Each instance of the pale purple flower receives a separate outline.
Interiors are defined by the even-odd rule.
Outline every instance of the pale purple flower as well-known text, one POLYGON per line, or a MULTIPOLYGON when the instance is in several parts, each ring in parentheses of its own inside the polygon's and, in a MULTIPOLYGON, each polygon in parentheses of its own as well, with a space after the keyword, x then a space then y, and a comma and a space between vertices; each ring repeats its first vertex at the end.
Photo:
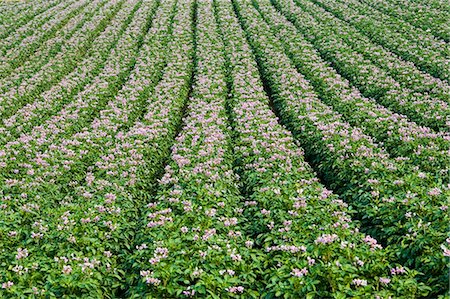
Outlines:
POLYGON ((338 239, 338 236, 335 234, 329 235, 331 234, 324 234, 326 235, 319 236, 315 241, 316 244, 320 244, 318 243, 324 244, 328 244, 333 242, 338 239))
POLYGON ((242 286, 238 286, 236 287, 230 287, 226 288, 227 291, 231 293, 243 293, 244 291, 244 287, 242 286))
POLYGON ((362 279, 353 279, 352 284, 353 284, 358 287, 363 286, 367 286, 367 281, 362 279))
POLYGON ((406 271, 401 265, 400 267, 392 268, 391 270, 391 274, 394 275, 402 274, 406 273, 406 271))
POLYGON ((15 284, 11 281, 7 281, 9 282, 2 283, 2 288, 4 289, 8 289, 10 288, 15 284))
POLYGON ((295 276, 296 277, 302 277, 309 273, 308 272, 307 268, 297 269, 299 268, 296 268, 292 269, 291 275, 295 276))
POLYGON ((232 259, 232 260, 237 262, 242 261, 242 259, 241 255, 232 253, 231 252, 230 256, 232 259))
POLYGON ((441 194, 442 193, 441 189, 437 188, 434 188, 432 189, 427 193, 431 196, 437 196, 441 194))
POLYGON ((151 284, 156 286, 160 284, 161 280, 158 279, 153 277, 146 277, 145 280, 147 284, 151 284))
POLYGON ((23 258, 29 257, 28 256, 29 254, 27 249, 18 248, 17 250, 16 259, 19 260, 23 258))
POLYGON ((63 268, 62 273, 65 274, 70 274, 72 271, 72 267, 69 265, 64 265, 63 268))

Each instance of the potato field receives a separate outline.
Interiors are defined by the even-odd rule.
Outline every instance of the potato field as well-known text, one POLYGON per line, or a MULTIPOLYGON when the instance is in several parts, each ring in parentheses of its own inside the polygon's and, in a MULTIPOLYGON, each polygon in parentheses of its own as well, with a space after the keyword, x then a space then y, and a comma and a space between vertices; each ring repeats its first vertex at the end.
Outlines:
POLYGON ((308 298, 371 298, 449 298, 450 239, 450 5, 448 0, 8 0, 0 0, 0 298, 308 298))

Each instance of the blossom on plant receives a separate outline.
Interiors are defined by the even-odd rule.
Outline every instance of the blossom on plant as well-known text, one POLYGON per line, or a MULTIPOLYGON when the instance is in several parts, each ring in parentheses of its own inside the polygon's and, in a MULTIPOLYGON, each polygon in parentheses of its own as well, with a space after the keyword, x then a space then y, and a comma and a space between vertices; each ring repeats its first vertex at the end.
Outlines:
POLYGON ((63 268, 62 273, 65 274, 70 274, 72 271, 72 267, 69 265, 64 265, 63 268))
POLYGON ((430 196, 437 196, 441 194, 442 193, 441 189, 436 187, 436 188, 431 189, 428 193, 430 196))
POLYGON ((8 281, 4 283, 2 283, 2 287, 3 289, 7 289, 11 288, 14 284, 12 281, 8 281))
POLYGON ((317 244, 328 244, 333 242, 338 239, 338 236, 335 234, 325 234, 320 236, 315 240, 316 245, 317 244))
MULTIPOLYGON (((443 255, 447 257, 450 257, 450 249, 446 247, 446 246, 442 244, 441 247, 441 248, 443 251, 443 255)), ((447 243, 448 241, 450 239, 447 239, 447 243)))
POLYGON ((23 258, 29 257, 28 256, 29 254, 27 249, 18 248, 17 250, 16 259, 19 260, 23 258))
POLYGON ((196 293, 196 291, 192 289, 191 291, 190 287, 187 288, 187 289, 183 291, 183 295, 190 297, 193 297, 196 293))
POLYGON ((242 286, 233 286, 235 287, 230 287, 226 288, 227 291, 231 293, 243 293, 245 288, 242 286))
POLYGON ((240 254, 231 253, 230 256, 232 260, 237 262, 242 261, 242 258, 240 254))
POLYGON ((391 274, 394 275, 402 274, 406 273, 406 271, 401 265, 400 267, 392 268, 391 270, 391 274))
POLYGON ((160 284, 161 280, 158 279, 153 277, 146 277, 145 280, 147 284, 151 284, 156 286, 160 284))
POLYGON ((361 279, 354 279, 352 280, 352 284, 353 284, 358 287, 361 286, 367 286, 367 280, 361 279))
POLYGON ((297 269, 299 268, 296 268, 292 269, 291 275, 298 277, 302 277, 308 273, 308 272, 307 268, 297 269))
POLYGON ((378 244, 377 245, 377 240, 368 235, 362 240, 368 244, 369 244, 372 250, 378 249, 382 249, 382 246, 378 244))
POLYGON ((315 264, 316 260, 315 262, 315 259, 309 257, 309 256, 307 257, 308 265, 310 265, 311 266, 315 264))

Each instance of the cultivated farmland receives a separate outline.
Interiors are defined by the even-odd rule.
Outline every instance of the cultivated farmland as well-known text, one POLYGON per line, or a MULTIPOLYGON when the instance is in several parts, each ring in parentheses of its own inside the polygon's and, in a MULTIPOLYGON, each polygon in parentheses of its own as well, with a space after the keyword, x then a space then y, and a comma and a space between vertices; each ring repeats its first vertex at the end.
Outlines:
POLYGON ((0 298, 399 298, 449 298, 450 216, 450 3, 442 0, 20 0, 0 3, 0 298))

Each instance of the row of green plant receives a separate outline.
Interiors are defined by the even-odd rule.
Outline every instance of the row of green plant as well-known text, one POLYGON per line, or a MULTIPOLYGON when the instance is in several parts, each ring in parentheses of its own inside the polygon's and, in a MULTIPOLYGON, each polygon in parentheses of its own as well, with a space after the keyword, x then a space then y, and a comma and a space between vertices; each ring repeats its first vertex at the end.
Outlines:
POLYGON ((234 149, 245 197, 244 217, 250 220, 247 225, 248 234, 254 241, 254 248, 260 249, 264 266, 255 270, 261 278, 259 296, 266 298, 329 298, 372 297, 387 298, 391 296, 398 298, 418 295, 420 287, 413 279, 414 271, 405 270, 404 275, 391 275, 390 270, 400 265, 389 265, 387 256, 376 240, 359 232, 358 224, 351 221, 351 211, 346 204, 320 183, 310 166, 305 162, 302 149, 298 147, 291 133, 277 122, 277 118, 270 108, 270 102, 263 88, 254 57, 236 17, 228 17, 234 14, 232 3, 216 1, 219 23, 225 42, 225 49, 229 62, 229 79, 231 87, 231 95, 229 99, 229 109, 233 127, 236 132, 234 149))
POLYGON ((95 45, 90 47, 85 55, 73 70, 54 84, 47 90, 38 95, 35 95, 34 100, 16 110, 14 114, 3 120, 3 128, 0 129, 2 138, 0 141, 3 144, 14 139, 25 135, 38 126, 44 124, 46 120, 58 113, 63 107, 73 101, 77 94, 94 82, 95 78, 103 71, 108 59, 109 55, 114 54, 114 50, 117 45, 119 40, 132 20, 135 12, 140 7, 140 2, 126 2, 99 35, 95 39, 95 45))
POLYGON ((13 38, 13 46, 9 45, 5 54, 1 56, 0 63, 0 78, 3 79, 12 73, 15 69, 19 67, 30 57, 32 57, 33 53, 41 47, 46 41, 50 39, 75 17, 79 15, 85 7, 89 5, 89 1, 78 1, 70 3, 68 6, 63 7, 45 21, 38 32, 35 32, 33 27, 33 33, 21 40, 14 35, 13 38))
MULTIPOLYGON (((162 111, 152 110, 128 130, 119 132, 113 125, 119 116, 114 113, 105 113, 94 122, 91 139, 79 144, 73 143, 68 147, 85 148, 92 161, 81 163, 88 166, 85 172, 68 172, 64 174, 66 181, 61 180, 53 187, 49 180, 41 177, 46 183, 40 182, 37 193, 29 194, 26 205, 33 207, 40 205, 41 215, 29 214, 16 221, 6 221, 5 231, 13 229, 12 223, 16 223, 20 233, 13 236, 8 247, 13 248, 22 245, 27 251, 26 257, 14 260, 10 253, 2 259, 14 262, 7 272, 2 274, 4 281, 13 283, 5 289, 12 297, 26 294, 44 296, 102 298, 106 296, 121 296, 125 290, 125 268, 136 228, 136 221, 139 210, 145 203, 135 196, 145 187, 141 182, 148 183, 155 176, 174 134, 167 134, 170 126, 175 129, 181 118, 181 112, 189 87, 192 59, 192 52, 186 45, 192 44, 192 35, 189 28, 189 4, 181 4, 178 9, 173 39, 169 48, 171 54, 166 72, 152 94, 142 100, 155 109, 157 104, 162 111), (13 266, 27 268, 26 273, 15 272, 13 266), (166 119, 168 108, 172 119, 166 119), (154 131, 158 121, 160 130, 154 131), (31 268, 32 264, 38 264, 39 268, 31 268), (35 223, 41 223, 36 229, 35 223), (36 237, 34 230, 39 230, 36 237), (67 188, 59 188, 65 184, 67 188)), ((144 38, 134 74, 118 94, 131 90, 133 84, 144 85, 148 71, 152 71, 156 66, 146 64, 149 55, 156 52, 154 48, 161 46, 161 41, 170 39, 172 17, 175 12, 176 1, 164 1, 154 17, 155 21, 150 33, 144 38)), ((128 31, 124 35, 127 42, 144 27, 155 8, 155 2, 145 1, 137 11, 128 31)), ((123 98, 117 96, 110 104, 119 106, 123 98)), ((80 157, 68 155, 62 165, 67 161, 77 161, 80 157)), ((123 116, 130 112, 125 108, 116 108, 123 109, 123 116)), ((18 199, 13 202, 20 206, 18 199)), ((8 205, 10 211, 15 207, 8 205)))
POLYGON ((313 1, 352 25, 376 42, 389 49, 403 58, 414 63, 423 70, 428 72, 434 76, 450 83, 450 70, 444 66, 449 64, 450 49, 447 43, 435 39, 427 33, 419 29, 411 30, 408 25, 394 18, 384 17, 378 12, 371 10, 371 8, 355 1, 346 1, 345 3, 341 1, 313 0, 313 1))
POLYGON ((308 1, 299 1, 295 2, 306 12, 315 18, 314 19, 321 23, 322 28, 331 36, 337 40, 341 40, 355 51, 359 53, 386 72, 402 86, 416 92, 428 94, 433 97, 450 103, 450 85, 446 81, 434 77, 427 73, 422 71, 410 61, 406 60, 378 44, 349 23, 340 19, 322 7, 308 1))
POLYGON ((403 87, 396 81, 385 71, 372 63, 362 55, 356 52, 348 45, 341 40, 329 27, 324 25, 295 4, 297 0, 293 1, 275 1, 276 7, 284 14, 315 47, 321 54, 324 59, 331 62, 333 67, 361 91, 364 96, 375 98, 378 102, 392 111, 405 115, 411 120, 420 125, 427 126, 436 130, 450 131, 450 107, 448 103, 439 99, 433 98, 426 94, 414 92, 403 87))
POLYGON ((269 0, 260 0, 253 2, 271 28, 272 33, 279 37, 284 46, 286 52, 298 70, 311 84, 322 101, 341 114, 349 124, 362 129, 364 133, 375 138, 392 156, 402 159, 414 166, 419 166, 423 170, 439 177, 448 178, 450 163, 450 134, 437 133, 426 127, 421 127, 410 121, 404 116, 393 113, 372 99, 363 97, 358 90, 354 87, 325 61, 320 57, 320 53, 297 31, 296 27, 275 10, 269 0))
MULTIPOLYGON (((65 2, 61 1, 56 1, 55 5, 51 5, 46 9, 45 9, 39 14, 33 14, 30 20, 21 26, 20 26, 10 33, 5 33, 0 41, 0 52, 4 55, 12 48, 13 48, 22 42, 26 38, 33 34, 38 35, 39 33, 33 31, 42 27, 50 19, 57 13, 72 4, 74 3, 69 1, 65 2)), ((36 2, 36 8, 39 9, 40 5, 36 2)))
POLYGON ((436 37, 450 43, 450 26, 448 22, 450 18, 450 13, 449 13, 442 9, 438 9, 428 6, 424 6, 420 7, 420 4, 412 2, 400 1, 397 3, 388 1, 381 3, 371 0, 364 0, 363 2, 371 6, 396 18, 401 17, 401 19, 409 23, 415 27, 420 28, 423 30, 430 32, 436 37))
POLYGON ((280 113, 281 120, 293 133, 304 149, 308 158, 324 180, 332 189, 337 191, 358 212, 357 216, 361 221, 363 231, 380 241, 391 255, 391 259, 424 273, 418 278, 437 292, 445 290, 448 281, 446 250, 448 229, 448 199, 450 191, 443 181, 425 173, 415 172, 403 162, 391 159, 387 153, 359 129, 352 127, 342 120, 341 116, 329 107, 321 103, 308 81, 298 73, 285 53, 282 43, 272 35, 267 33, 271 30, 249 1, 241 1, 238 6, 243 23, 261 66, 262 74, 271 92, 276 110, 280 113))
POLYGON ((57 82, 74 69, 88 51, 96 37, 105 29, 111 20, 120 9, 122 2, 115 3, 107 2, 95 1, 86 7, 84 12, 74 18, 60 31, 56 34, 54 38, 47 41, 40 49, 35 52, 35 56, 31 57, 10 76, 2 79, 2 87, 3 91, 0 100, 0 116, 4 119, 12 116, 22 107, 27 104, 32 103, 36 97, 52 87, 57 82))
POLYGON ((23 26, 48 10, 59 3, 59 0, 45 1, 39 1, 16 3, 12 4, 4 1, 0 11, 1 11, 0 20, 0 39, 4 39, 6 38, 23 26))
POLYGON ((203 297, 207 298, 252 297, 258 296, 253 287, 257 276, 252 270, 254 260, 249 239, 244 234, 245 219, 242 218, 242 199, 239 194, 238 181, 233 169, 233 158, 232 143, 225 106, 227 91, 224 69, 224 60, 220 38, 217 34, 212 5, 209 1, 196 1, 196 69, 192 93, 188 101, 186 114, 181 131, 176 138, 171 151, 170 159, 159 182, 160 186, 155 197, 150 199, 147 209, 143 210, 141 227, 133 257, 135 273, 139 273, 136 286, 131 293, 131 298, 172 298, 203 297))
MULTIPOLYGON (((48 119, 44 124, 34 127, 30 132, 8 142, 5 146, 7 150, 0 160, 4 162, 2 176, 8 178, 19 178, 26 176, 29 166, 40 168, 39 163, 35 162, 37 157, 43 154, 49 157, 59 157, 62 161, 66 155, 71 155, 71 150, 66 147, 78 141, 70 141, 77 132, 82 136, 92 125, 92 121, 101 115, 102 109, 108 109, 107 105, 111 98, 115 97, 128 78, 136 63, 136 54, 142 46, 144 37, 149 29, 156 10, 159 5, 158 1, 144 1, 146 10, 152 4, 150 11, 141 9, 139 14, 135 13, 132 22, 127 28, 114 49, 112 49, 105 66, 95 79, 80 92, 55 115, 48 119), (16 157, 14 153, 17 149, 30 153, 16 157)), ((48 174, 44 176, 57 176, 55 172, 48 167, 44 171, 48 174)))

